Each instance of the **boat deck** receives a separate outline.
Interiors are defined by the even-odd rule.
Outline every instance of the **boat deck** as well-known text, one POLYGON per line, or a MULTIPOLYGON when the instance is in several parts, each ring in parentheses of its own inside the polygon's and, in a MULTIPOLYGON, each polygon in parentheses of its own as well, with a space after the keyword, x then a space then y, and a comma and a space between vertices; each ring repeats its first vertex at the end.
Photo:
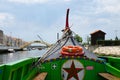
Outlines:
POLYGON ((46 75, 47 77, 47 72, 44 72, 39 74, 32 80, 45 80, 46 75))
POLYGON ((98 74, 108 80, 120 80, 120 78, 114 76, 108 73, 100 73, 98 74))

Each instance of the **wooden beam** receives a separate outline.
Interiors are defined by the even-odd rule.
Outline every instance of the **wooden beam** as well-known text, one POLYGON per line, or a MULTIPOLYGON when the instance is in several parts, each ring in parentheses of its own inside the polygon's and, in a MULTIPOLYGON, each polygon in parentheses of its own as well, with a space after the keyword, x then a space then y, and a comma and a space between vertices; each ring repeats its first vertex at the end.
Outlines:
POLYGON ((32 80, 45 80, 46 76, 47 76, 47 72, 44 72, 39 74, 32 80))
POLYGON ((120 78, 117 77, 111 74, 107 73, 98 73, 98 74, 108 80, 120 80, 120 78))

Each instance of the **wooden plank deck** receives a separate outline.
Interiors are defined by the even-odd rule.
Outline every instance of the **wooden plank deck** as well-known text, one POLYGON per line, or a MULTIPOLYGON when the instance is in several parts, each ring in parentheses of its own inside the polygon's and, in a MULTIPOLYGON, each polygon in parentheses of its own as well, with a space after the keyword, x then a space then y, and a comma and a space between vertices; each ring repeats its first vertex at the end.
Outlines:
POLYGON ((100 73, 98 74, 108 80, 120 80, 120 78, 114 76, 108 73, 100 73))
POLYGON ((39 74, 32 80, 45 80, 46 76, 47 76, 47 72, 44 72, 39 74))

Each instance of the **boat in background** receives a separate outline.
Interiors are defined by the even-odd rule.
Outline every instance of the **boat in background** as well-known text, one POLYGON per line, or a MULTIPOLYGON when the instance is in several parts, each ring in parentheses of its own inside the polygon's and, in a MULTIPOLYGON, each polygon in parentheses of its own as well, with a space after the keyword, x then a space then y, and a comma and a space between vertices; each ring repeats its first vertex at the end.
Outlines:
POLYGON ((52 46, 40 59, 38 58, 29 58, 12 63, 0 65, 0 80, 107 80, 120 80, 120 58, 118 57, 107 56, 105 57, 101 56, 101 57, 93 53, 89 52, 86 48, 76 41, 74 37, 74 33, 72 31, 69 26, 68 17, 69 13, 69 9, 67 9, 66 22, 65 29, 63 30, 63 34, 61 38, 53 45, 52 46))
POLYGON ((11 52, 15 52, 15 50, 11 48, 9 48, 8 51, 11 52))

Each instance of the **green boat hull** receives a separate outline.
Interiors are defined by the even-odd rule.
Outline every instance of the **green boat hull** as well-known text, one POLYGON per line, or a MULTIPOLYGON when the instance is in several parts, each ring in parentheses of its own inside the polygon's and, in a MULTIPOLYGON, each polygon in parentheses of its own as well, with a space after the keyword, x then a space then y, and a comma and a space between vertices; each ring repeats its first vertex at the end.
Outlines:
MULTIPOLYGON (((78 64, 80 63, 81 64, 83 69, 82 72, 84 74, 80 74, 83 75, 80 77, 83 77, 79 80, 90 80, 88 79, 95 80, 102 80, 104 79, 97 74, 101 72, 106 72, 104 63, 103 62, 103 61, 98 60, 90 59, 83 57, 85 58, 78 58, 80 57, 76 58, 77 57, 72 58, 68 57, 69 58, 59 58, 45 61, 40 67, 40 72, 47 72, 48 74, 46 78, 46 80, 57 80, 55 79, 59 80, 63 80, 65 76, 63 76, 63 65, 68 61, 74 61, 74 63, 76 62, 76 63, 75 65, 77 69, 77 66, 76 65, 78 65, 78 67, 79 69, 79 65, 78 64), (86 69, 90 67, 92 69, 86 69)), ((70 68, 70 66, 65 66, 68 68, 70 68)), ((78 72, 77 75, 81 73, 79 72, 78 72)), ((71 64, 70 62, 67 63, 71 64)), ((69 73, 66 74, 69 75, 69 73)), ((80 78, 79 75, 78 77, 80 78)), ((73 75, 72 73, 71 75, 73 75)), ((74 75, 73 77, 75 77, 74 75)))
MULTIPOLYGON (((62 30, 63 32, 62 38, 57 41, 40 59, 34 58, 28 58, 17 62, 6 64, 0 65, 0 80, 33 80, 34 77, 36 77, 37 73, 47 73, 47 76, 43 76, 45 77, 45 80, 105 80, 104 76, 100 75, 101 73, 105 73, 109 74, 114 77, 115 77, 119 80, 120 80, 120 58, 116 57, 98 57, 98 55, 91 53, 80 43, 76 40, 74 35, 72 34, 75 32, 71 31, 71 30, 68 23, 68 19, 69 9, 67 9, 66 20, 66 25, 64 30, 62 30)), ((111 78, 110 80, 115 80, 111 78)), ((111 77, 106 77, 109 78, 111 77)), ((42 77, 41 75, 40 77, 42 77)))
POLYGON ((6 64, 0 65, 0 80, 31 80, 33 77, 34 79, 34 75, 35 76, 37 72, 37 68, 31 68, 33 63, 33 61, 37 60, 37 58, 26 58, 28 59, 24 59, 16 62, 6 64))
POLYGON ((47 76, 46 76, 45 80, 67 80, 67 78, 71 80, 90 80, 88 79, 95 80, 104 80, 104 78, 97 74, 100 73, 109 73, 119 78, 120 78, 120 58, 112 57, 107 57, 107 62, 103 61, 105 60, 98 59, 98 60, 86 58, 87 57, 60 57, 55 59, 47 60, 43 62, 37 67, 32 68, 33 62, 39 60, 36 58, 29 58, 25 59, 12 63, 0 65, 0 80, 31 80, 36 76, 39 71, 39 73, 46 72, 47 72, 47 76), (66 69, 71 70, 72 62, 74 63, 74 68, 72 72, 77 75, 78 76, 71 74, 64 69, 66 69), (74 73, 75 72, 74 69, 78 69, 81 68, 83 69, 78 71, 79 72, 74 73), (72 75, 72 77, 68 77, 68 75, 72 75))

